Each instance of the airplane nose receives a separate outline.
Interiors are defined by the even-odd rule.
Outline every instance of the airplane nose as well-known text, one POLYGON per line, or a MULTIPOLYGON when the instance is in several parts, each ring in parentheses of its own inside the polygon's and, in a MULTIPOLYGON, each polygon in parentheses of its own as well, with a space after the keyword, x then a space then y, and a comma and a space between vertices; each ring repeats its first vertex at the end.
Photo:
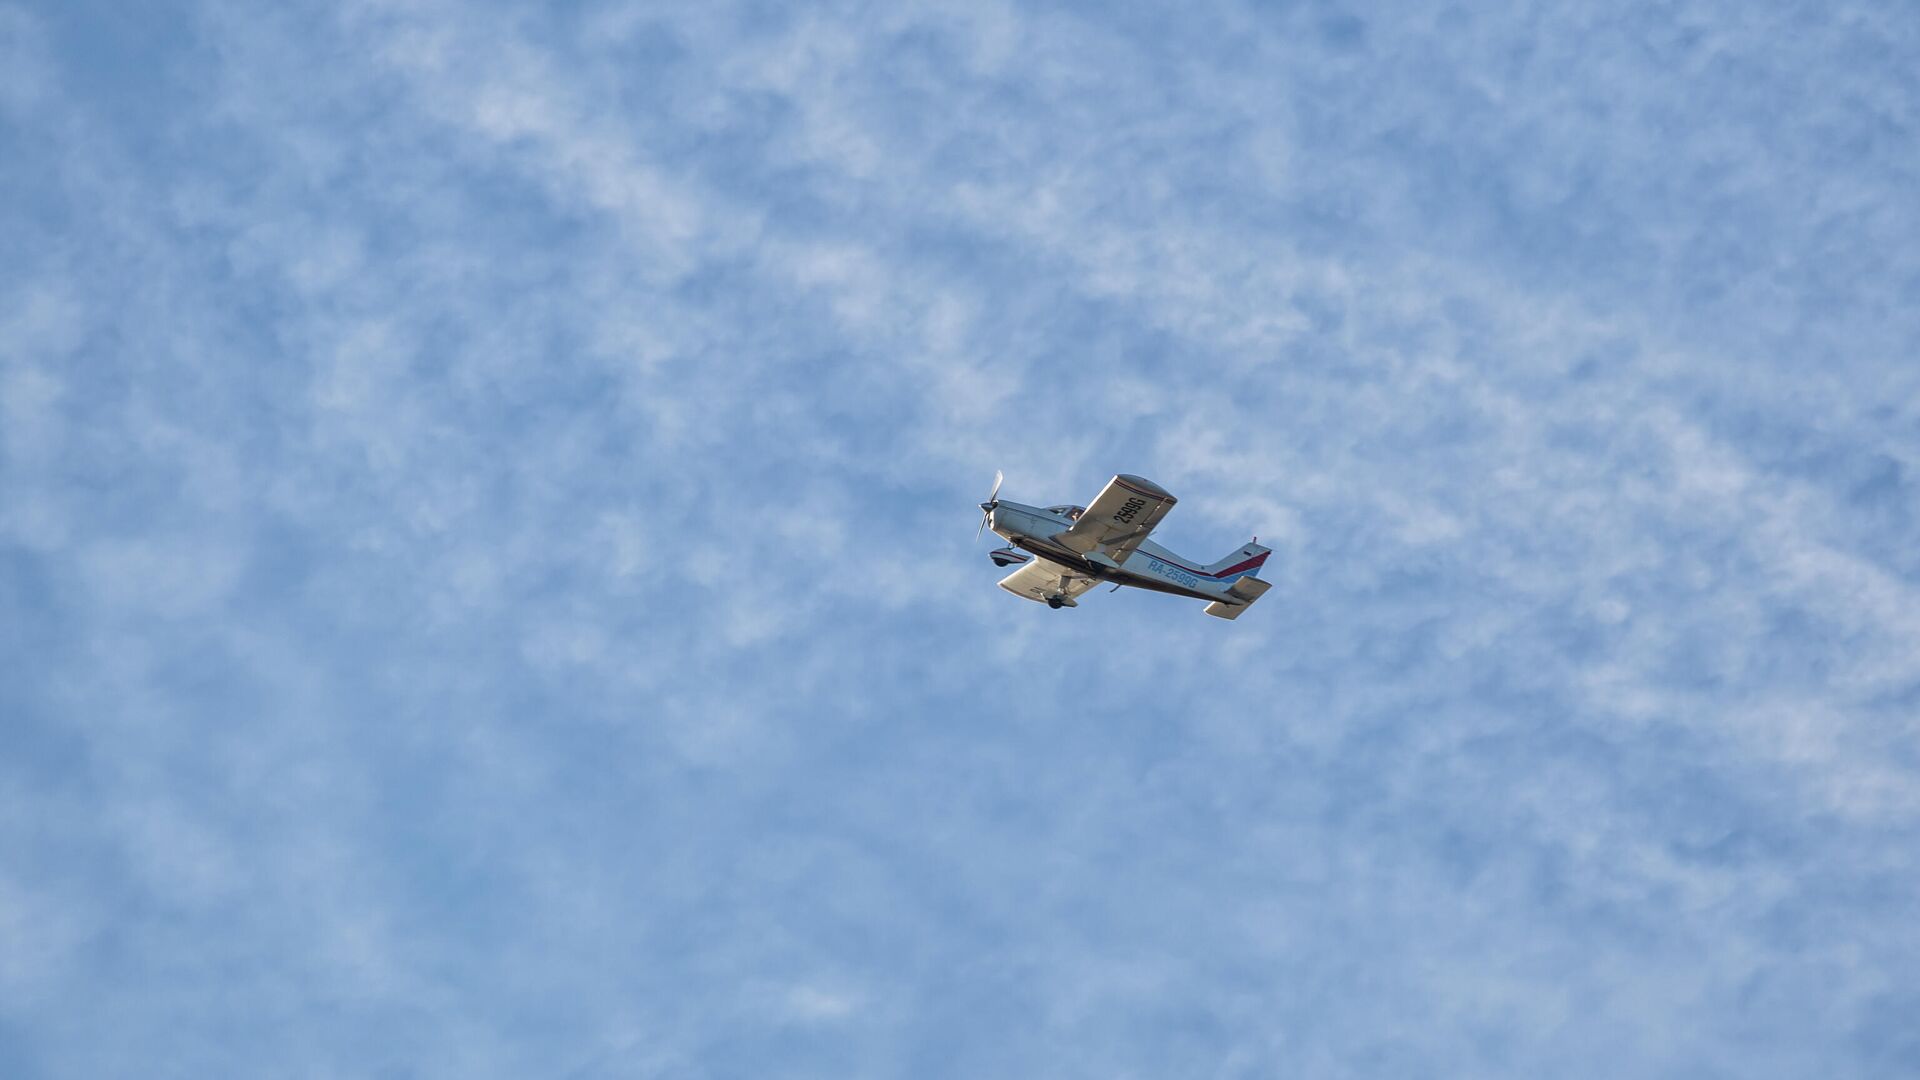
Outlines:
POLYGON ((991 527, 997 534, 998 530, 996 520, 997 500, 991 500, 978 504, 983 513, 976 535, 976 539, 991 527))

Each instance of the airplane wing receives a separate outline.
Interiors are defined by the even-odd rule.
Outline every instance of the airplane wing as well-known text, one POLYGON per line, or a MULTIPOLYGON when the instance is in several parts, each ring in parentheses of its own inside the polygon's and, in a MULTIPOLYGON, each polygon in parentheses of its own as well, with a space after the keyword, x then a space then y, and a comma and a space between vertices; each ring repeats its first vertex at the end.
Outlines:
POLYGON ((1154 483, 1137 476, 1121 474, 1114 477, 1073 525, 1055 538, 1064 546, 1099 562, 1103 556, 1115 565, 1122 564, 1176 503, 1175 497, 1154 483))
POLYGON ((1044 602, 1051 597, 1059 597, 1067 606, 1076 606, 1075 599, 1098 583, 1094 578, 1070 570, 1045 558, 1034 558, 999 582, 1000 587, 1027 599, 1044 602))

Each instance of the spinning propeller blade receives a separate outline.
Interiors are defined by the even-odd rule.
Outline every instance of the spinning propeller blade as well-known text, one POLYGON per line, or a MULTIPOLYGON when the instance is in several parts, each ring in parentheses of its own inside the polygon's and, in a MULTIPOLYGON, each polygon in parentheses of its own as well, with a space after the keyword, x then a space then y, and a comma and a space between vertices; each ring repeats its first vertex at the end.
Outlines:
POLYGON ((997 506, 997 495, 1003 481, 1003 473, 997 469, 995 479, 988 501, 979 504, 983 513, 981 521, 976 533, 976 544, 989 523, 993 509, 997 506))

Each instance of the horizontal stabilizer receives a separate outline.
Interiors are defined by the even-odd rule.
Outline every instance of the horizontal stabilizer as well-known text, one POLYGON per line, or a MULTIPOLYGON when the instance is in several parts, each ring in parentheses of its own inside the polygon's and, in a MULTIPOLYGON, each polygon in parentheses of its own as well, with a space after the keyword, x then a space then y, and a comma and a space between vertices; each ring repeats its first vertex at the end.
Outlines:
POLYGON ((1245 576, 1234 582, 1229 589, 1229 593, 1246 604, 1251 604, 1272 587, 1271 583, 1253 576, 1245 576))
POLYGON ((1215 601, 1204 608, 1205 614, 1233 621, 1271 587, 1271 583, 1248 575, 1236 581, 1228 589, 1229 600, 1215 601))

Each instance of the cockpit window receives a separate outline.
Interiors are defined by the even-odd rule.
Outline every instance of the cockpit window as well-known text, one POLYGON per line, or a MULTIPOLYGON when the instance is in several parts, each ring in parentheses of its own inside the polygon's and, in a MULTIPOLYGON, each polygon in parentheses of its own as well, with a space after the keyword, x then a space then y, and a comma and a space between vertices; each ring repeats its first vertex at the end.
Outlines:
POLYGON ((1070 505, 1057 505, 1048 507, 1049 512, 1064 515, 1070 520, 1077 521, 1085 511, 1085 507, 1070 505))

